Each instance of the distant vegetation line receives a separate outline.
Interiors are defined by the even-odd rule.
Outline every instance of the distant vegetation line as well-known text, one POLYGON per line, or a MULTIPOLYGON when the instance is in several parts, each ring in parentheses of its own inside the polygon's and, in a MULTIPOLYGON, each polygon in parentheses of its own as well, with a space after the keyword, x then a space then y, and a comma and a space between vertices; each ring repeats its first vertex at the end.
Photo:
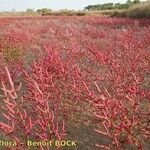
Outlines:
POLYGON ((83 16, 88 15, 86 16, 93 15, 99 15, 103 16, 105 15, 113 17, 118 17, 137 18, 150 18, 150 0, 147 0, 147 2, 142 2, 139 0, 127 0, 126 3, 120 4, 122 3, 108 3, 92 5, 89 5, 84 8, 84 10, 77 11, 73 10, 64 9, 57 11, 53 11, 52 9, 48 8, 42 8, 35 11, 36 10, 30 9, 30 8, 25 11, 27 12, 17 12, 14 10, 11 12, 6 12, 0 13, 0 16, 14 15, 15 16, 34 15, 38 15, 47 16, 51 15, 56 16, 83 16))
POLYGON ((108 15, 114 17, 119 17, 136 18, 150 18, 150 0, 149 0, 146 2, 142 2, 139 0, 127 0, 126 3, 122 4, 118 3, 109 3, 93 5, 89 5, 84 8, 84 11, 79 11, 67 10, 53 11, 50 9, 45 8, 36 10, 38 13, 44 15, 64 15, 71 16, 78 15, 76 16, 91 15, 108 15))
POLYGON ((120 9, 127 9, 132 6, 137 4, 141 3, 140 0, 136 0, 130 1, 132 0, 127 0, 127 2, 122 4, 120 3, 114 3, 116 4, 112 3, 108 3, 93 5, 89 5, 84 8, 84 10, 92 11, 95 10, 93 11, 98 10, 105 10, 120 9))

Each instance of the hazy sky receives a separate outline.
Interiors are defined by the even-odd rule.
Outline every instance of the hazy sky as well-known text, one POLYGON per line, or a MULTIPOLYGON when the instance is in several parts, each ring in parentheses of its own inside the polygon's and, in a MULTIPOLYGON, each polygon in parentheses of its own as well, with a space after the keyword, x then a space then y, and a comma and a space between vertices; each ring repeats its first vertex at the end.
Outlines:
POLYGON ((82 9, 86 6, 91 4, 95 4, 111 2, 116 3, 118 2, 123 3, 127 1, 128 0, 0 0, 0 11, 11 11, 12 9, 19 10, 26 10, 28 8, 36 9, 41 8, 50 8, 54 10, 63 9, 67 8, 68 9, 82 9))
POLYGON ((127 1, 125 0, 0 0, 0 11, 9 11, 13 9, 18 10, 26 10, 28 8, 36 9, 41 8, 50 8, 54 10, 63 9, 67 8, 68 9, 82 9, 86 6, 91 4, 95 4, 109 2, 114 2, 114 3, 118 2, 123 3, 127 1))

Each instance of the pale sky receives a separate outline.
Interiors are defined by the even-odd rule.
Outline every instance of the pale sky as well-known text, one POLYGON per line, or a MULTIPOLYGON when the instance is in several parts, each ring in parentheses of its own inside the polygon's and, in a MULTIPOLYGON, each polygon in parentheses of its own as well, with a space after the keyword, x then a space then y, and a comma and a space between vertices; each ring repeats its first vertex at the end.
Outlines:
POLYGON ((30 8, 35 10, 39 8, 49 8, 53 10, 65 9, 74 9, 78 10, 82 9, 86 6, 88 5, 99 4, 112 2, 115 3, 119 2, 120 3, 124 3, 128 0, 0 0, 0 11, 11 11, 13 9, 17 11, 27 10, 25 9, 30 8))

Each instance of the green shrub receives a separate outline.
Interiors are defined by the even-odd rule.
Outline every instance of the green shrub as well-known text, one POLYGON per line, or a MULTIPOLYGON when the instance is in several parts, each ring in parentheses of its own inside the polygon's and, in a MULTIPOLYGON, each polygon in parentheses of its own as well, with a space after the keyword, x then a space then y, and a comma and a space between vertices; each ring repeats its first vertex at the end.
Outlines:
POLYGON ((44 15, 50 14, 49 13, 53 10, 46 8, 41 8, 43 9, 39 9, 38 8, 37 13, 44 15))

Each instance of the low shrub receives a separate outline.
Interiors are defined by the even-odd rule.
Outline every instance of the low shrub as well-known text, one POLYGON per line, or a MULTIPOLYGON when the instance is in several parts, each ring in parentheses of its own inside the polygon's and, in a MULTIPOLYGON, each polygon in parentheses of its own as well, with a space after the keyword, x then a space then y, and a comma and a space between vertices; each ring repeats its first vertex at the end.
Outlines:
POLYGON ((61 10, 59 11, 52 11, 48 13, 43 13, 42 16, 47 16, 51 15, 58 16, 83 16, 87 14, 83 11, 79 11, 65 10, 61 10))
POLYGON ((150 18, 150 2, 148 2, 139 4, 133 6, 127 10, 122 11, 124 12, 116 13, 116 12, 111 15, 113 17, 121 17, 136 18, 140 18, 138 19, 143 18, 150 18))

